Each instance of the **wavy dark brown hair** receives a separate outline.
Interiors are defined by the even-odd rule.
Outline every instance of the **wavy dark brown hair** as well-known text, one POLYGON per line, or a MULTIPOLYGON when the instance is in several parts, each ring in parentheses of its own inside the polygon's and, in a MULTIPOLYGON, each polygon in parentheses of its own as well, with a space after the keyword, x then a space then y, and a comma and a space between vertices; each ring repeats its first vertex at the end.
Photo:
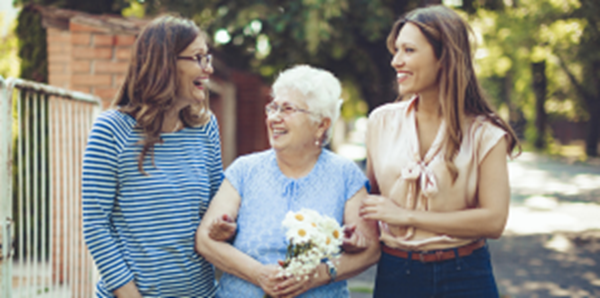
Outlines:
MULTIPOLYGON (((176 100, 176 92, 179 87, 177 72, 177 56, 183 51, 200 35, 207 41, 206 35, 191 20, 170 16, 161 16, 151 22, 141 31, 134 44, 131 61, 124 81, 113 103, 117 109, 134 117, 137 121, 137 127, 143 131, 144 139, 140 142, 143 147, 138 159, 138 168, 144 175, 143 163, 145 156, 150 154, 154 165, 153 150, 155 144, 162 142, 160 135, 166 112, 172 107, 176 100)), ((206 124, 211 117, 207 99, 200 104, 189 106, 181 110, 179 114, 180 119, 187 128, 206 124)))
POLYGON ((507 132, 508 147, 507 154, 511 156, 516 146, 520 153, 520 145, 517 137, 512 128, 500 117, 486 99, 483 91, 476 77, 473 65, 473 54, 470 37, 474 36, 471 28, 455 11, 440 4, 423 8, 419 8, 410 12, 395 23, 387 39, 387 47, 392 54, 396 53, 395 42, 404 24, 411 23, 417 26, 432 46, 436 57, 441 65, 439 80, 440 93, 439 97, 443 117, 446 123, 444 159, 454 182, 459 174, 453 160, 458 152, 463 138, 465 117, 483 115, 493 123, 507 132))

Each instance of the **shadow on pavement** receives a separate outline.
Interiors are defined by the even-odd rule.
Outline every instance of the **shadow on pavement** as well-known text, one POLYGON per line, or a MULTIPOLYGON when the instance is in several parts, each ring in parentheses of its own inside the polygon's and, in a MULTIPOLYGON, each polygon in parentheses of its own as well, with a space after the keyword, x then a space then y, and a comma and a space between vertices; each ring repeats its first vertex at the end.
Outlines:
POLYGON ((499 240, 489 240, 496 280, 501 293, 507 297, 600 297, 600 235, 600 231, 587 231, 578 233, 556 233, 552 235, 504 236, 499 240))

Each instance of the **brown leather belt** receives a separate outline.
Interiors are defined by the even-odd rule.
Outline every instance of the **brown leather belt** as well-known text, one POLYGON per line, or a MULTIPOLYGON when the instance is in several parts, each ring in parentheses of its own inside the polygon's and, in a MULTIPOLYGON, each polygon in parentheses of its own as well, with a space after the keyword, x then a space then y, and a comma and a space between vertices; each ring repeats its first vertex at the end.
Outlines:
POLYGON ((414 251, 412 252, 391 248, 385 245, 382 245, 382 251, 388 254, 398 257, 408 259, 410 254, 412 260, 418 260, 422 262, 434 262, 447 260, 456 258, 455 250, 457 250, 459 257, 469 256, 474 251, 484 246, 485 246, 486 242, 483 238, 479 240, 474 242, 458 248, 454 249, 448 249, 428 251, 421 252, 419 251, 414 251))

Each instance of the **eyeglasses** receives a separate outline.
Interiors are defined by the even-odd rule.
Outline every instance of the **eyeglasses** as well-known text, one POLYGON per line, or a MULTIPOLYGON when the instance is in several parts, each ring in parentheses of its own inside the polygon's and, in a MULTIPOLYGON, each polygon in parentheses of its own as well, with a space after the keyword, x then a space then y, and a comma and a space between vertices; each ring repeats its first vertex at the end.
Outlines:
POLYGON ((208 68, 212 63, 212 55, 210 54, 197 54, 199 55, 189 56, 178 56, 177 59, 194 61, 198 63, 200 67, 204 70, 208 68))
POLYGON ((305 109, 298 108, 288 104, 283 105, 279 105, 275 102, 271 102, 265 106, 265 110, 267 115, 271 115, 277 113, 277 112, 281 112, 285 115, 290 115, 296 112, 301 112, 309 114, 313 114, 314 113, 305 109))

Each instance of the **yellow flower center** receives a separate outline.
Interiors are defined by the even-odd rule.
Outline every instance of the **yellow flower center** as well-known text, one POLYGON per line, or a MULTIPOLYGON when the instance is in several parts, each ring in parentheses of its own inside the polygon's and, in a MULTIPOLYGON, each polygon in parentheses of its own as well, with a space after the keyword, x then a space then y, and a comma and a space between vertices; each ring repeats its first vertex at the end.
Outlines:
POLYGON ((295 218, 299 221, 303 221, 304 219, 303 215, 299 214, 295 215, 295 218))
POLYGON ((310 224, 314 227, 317 227, 316 223, 313 222, 313 223, 310 224))
POLYGON ((334 231, 333 232, 333 237, 337 239, 339 238, 339 232, 340 231, 336 230, 334 231))
POLYGON ((299 229, 298 231, 298 235, 302 237, 304 237, 306 235, 306 231, 303 229, 299 229))
POLYGON ((326 243, 328 246, 331 242, 331 240, 328 236, 326 239, 326 243))

